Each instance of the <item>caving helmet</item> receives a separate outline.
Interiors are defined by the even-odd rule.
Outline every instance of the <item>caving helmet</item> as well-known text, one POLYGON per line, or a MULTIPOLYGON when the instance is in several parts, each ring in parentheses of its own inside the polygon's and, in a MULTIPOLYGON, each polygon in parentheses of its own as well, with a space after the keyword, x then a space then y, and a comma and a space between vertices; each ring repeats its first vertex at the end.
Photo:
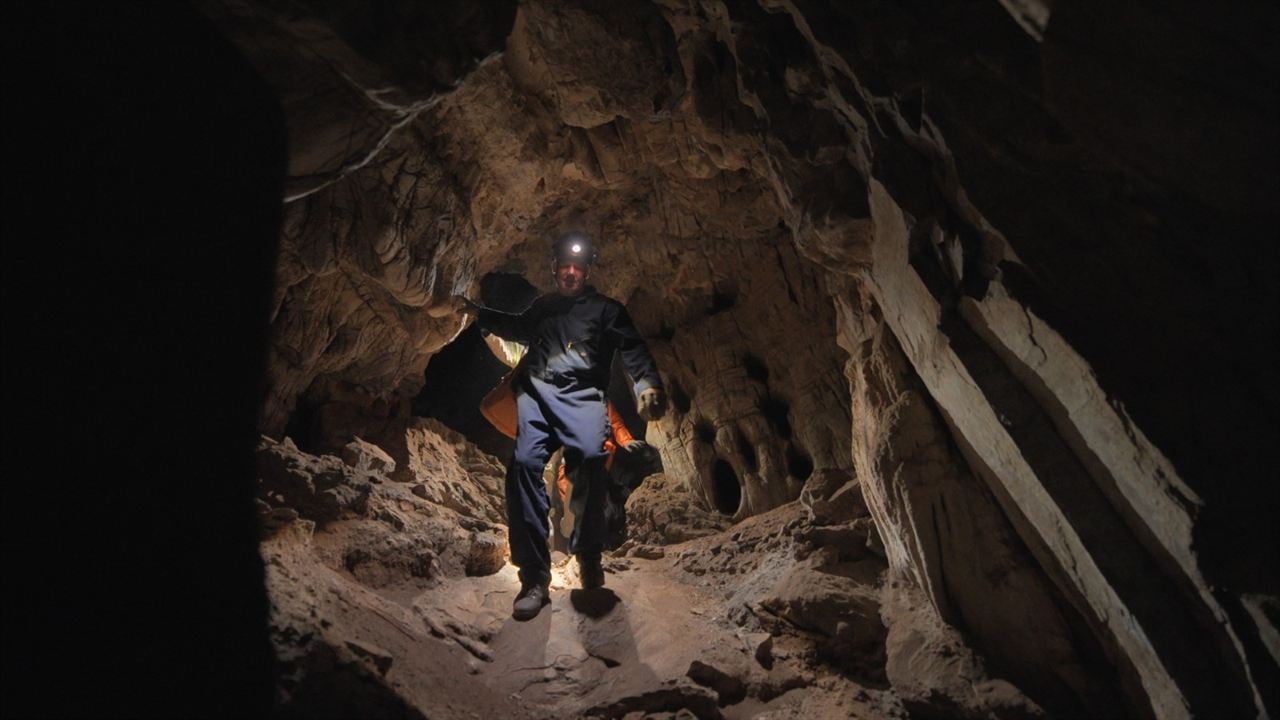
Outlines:
POLYGON ((584 269, 589 268, 596 259, 596 251, 593 243, 586 233, 579 231, 570 231, 559 238, 552 246, 552 268, 553 274, 558 267, 575 262, 582 265, 584 269))

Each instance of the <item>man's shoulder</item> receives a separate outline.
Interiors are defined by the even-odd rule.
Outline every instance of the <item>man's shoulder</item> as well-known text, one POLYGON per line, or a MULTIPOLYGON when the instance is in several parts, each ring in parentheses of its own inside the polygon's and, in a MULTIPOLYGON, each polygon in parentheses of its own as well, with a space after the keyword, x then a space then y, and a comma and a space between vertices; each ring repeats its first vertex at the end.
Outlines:
POLYGON ((593 288, 589 288, 586 293, 585 292, 582 300, 608 307, 612 309, 619 309, 623 307, 622 303, 604 294, 593 288))
POLYGON ((559 305, 562 298, 556 292, 542 293, 530 304, 529 309, 532 311, 545 310, 559 305))

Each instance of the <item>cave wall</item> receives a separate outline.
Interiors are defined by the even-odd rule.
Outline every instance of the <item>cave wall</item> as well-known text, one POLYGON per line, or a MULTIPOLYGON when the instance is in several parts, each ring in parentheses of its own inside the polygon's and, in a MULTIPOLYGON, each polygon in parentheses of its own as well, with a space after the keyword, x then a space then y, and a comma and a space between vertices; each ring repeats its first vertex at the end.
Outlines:
POLYGON ((380 48, 340 5, 254 6, 229 0, 201 4, 281 92, 292 141, 263 430, 279 436, 301 401, 321 407, 335 396, 412 397, 429 357, 465 326, 442 307, 450 293, 475 292, 486 272, 516 272, 546 283, 546 241, 573 225, 603 239, 597 286, 627 303, 670 381, 676 412, 649 430, 669 470, 706 508, 745 518, 795 498, 814 469, 853 469, 880 530, 893 574, 922 591, 935 611, 1049 709, 1095 711, 1121 697, 1129 715, 1264 714, 1275 707, 1276 654, 1264 608, 1277 591, 1266 510, 1276 498, 1268 452, 1276 436, 1274 375, 1265 370, 1275 336, 1275 213, 1263 188, 1275 188, 1275 54, 1264 41, 1277 28, 1276 9, 1256 4, 1226 11, 1142 4, 1115 11, 1092 2, 1018 3, 738 2, 524 3, 489 14, 415 18, 417 24, 452 23, 462 41, 398 51, 380 48), (742 488, 737 507, 718 490, 731 480, 742 488))
MULTIPOLYGON (((846 369, 855 416, 853 457, 863 496, 880 531, 890 568, 925 595, 943 623, 963 628, 983 650, 992 674, 1009 679, 1058 714, 1069 716, 1103 716, 1115 714, 1121 704, 1117 679, 1098 677, 1094 669, 1102 653, 1076 614, 1058 607, 1059 597, 1048 577, 1040 570, 984 483, 970 471, 950 436, 944 418, 864 289, 840 304, 840 341, 851 353, 846 369), (1010 632, 1010 627, 1034 628, 1034 632, 1010 632)), ((890 627, 902 619, 890 618, 890 627)))

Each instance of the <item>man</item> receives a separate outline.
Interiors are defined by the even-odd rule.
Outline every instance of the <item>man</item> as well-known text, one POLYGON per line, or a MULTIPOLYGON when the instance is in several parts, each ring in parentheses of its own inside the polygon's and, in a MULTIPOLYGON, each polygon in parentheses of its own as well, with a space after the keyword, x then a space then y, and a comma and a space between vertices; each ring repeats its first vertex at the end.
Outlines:
POLYGON ((542 473, 551 454, 561 446, 572 487, 570 506, 575 516, 569 551, 577 557, 583 589, 596 589, 604 584, 601 556, 606 538, 607 451, 604 444, 611 431, 605 400, 613 353, 618 352, 635 385, 640 417, 651 422, 666 413, 665 393, 653 359, 621 303, 604 296, 586 284, 595 252, 587 235, 573 231, 553 244, 553 272, 557 291, 539 297, 526 311, 517 315, 482 307, 463 297, 455 297, 454 309, 474 311, 482 328, 500 338, 524 343, 528 348, 524 371, 514 382, 517 410, 516 446, 505 478, 511 558, 520 570, 521 590, 513 606, 513 617, 521 621, 535 617, 549 600, 550 565, 548 512, 550 503, 542 473))

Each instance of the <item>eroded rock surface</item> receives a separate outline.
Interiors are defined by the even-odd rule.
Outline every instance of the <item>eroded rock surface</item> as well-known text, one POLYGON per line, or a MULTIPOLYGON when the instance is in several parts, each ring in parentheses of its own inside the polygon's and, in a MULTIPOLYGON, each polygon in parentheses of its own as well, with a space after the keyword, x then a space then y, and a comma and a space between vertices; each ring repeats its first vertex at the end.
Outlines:
MULTIPOLYGON (((591 592, 578 591, 576 564, 559 554, 553 570, 552 603, 533 621, 518 624, 508 616, 518 585, 514 567, 505 564, 505 536, 487 521, 414 494, 412 483, 393 480, 390 456, 372 443, 357 440, 344 448, 344 456, 314 456, 264 438, 259 451, 260 489, 272 634, 280 667, 277 704, 282 716, 355 715, 374 717, 617 717, 676 715, 705 718, 846 716, 904 717, 903 700, 885 686, 885 629, 880 616, 884 561, 866 550, 866 523, 851 562, 817 539, 825 526, 812 526, 800 504, 792 502, 726 530, 704 528, 701 538, 665 545, 657 555, 623 551, 606 558, 607 589, 591 592), (498 549, 495 565, 475 573, 467 548, 498 549)), ((433 436, 436 448, 453 445, 445 436, 433 436)))
POLYGON ((729 525, 729 521, 723 515, 704 509, 694 502, 692 493, 680 483, 664 474, 649 476, 629 497, 626 505, 630 538, 639 543, 651 545, 664 545, 677 543, 718 532, 729 525))

